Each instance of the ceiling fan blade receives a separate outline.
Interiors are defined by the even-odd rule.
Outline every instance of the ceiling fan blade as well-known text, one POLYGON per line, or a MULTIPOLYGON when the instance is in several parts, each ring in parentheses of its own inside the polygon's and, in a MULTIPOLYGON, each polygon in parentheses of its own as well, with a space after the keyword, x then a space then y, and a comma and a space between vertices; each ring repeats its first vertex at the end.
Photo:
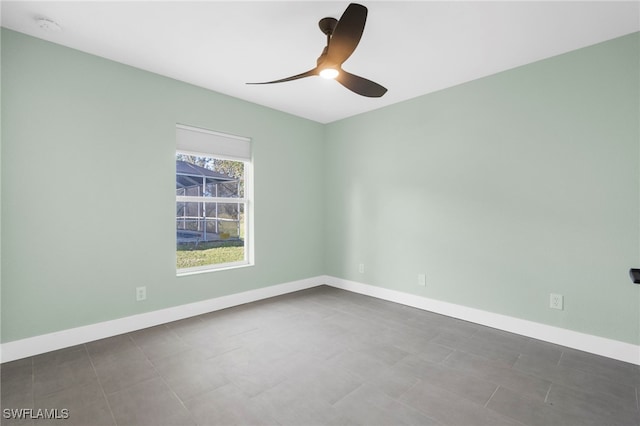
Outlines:
POLYGON ((367 7, 352 2, 347 8, 338 22, 336 27, 331 37, 326 58, 333 63, 340 65, 349 58, 357 46, 362 36, 367 18, 367 7))
POLYGON ((379 84, 364 78, 347 72, 341 69, 339 75, 335 78, 338 82, 348 89, 360 95, 368 97, 382 97, 387 91, 387 89, 379 84))
POLYGON ((306 72, 289 77, 277 80, 265 82, 249 83, 245 83, 248 84, 254 85, 269 84, 278 83, 290 81, 299 79, 311 76, 318 75, 320 71, 316 68, 313 69, 306 72))

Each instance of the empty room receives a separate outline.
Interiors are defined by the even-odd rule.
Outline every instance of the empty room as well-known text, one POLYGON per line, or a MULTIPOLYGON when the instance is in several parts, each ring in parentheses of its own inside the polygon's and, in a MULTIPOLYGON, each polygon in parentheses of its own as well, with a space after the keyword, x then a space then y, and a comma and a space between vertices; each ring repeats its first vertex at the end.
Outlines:
POLYGON ((470 426, 639 425, 640 416, 640 2, 472 1, 257 1, 1 1, 0 276, 0 424, 5 425, 419 425, 470 426))

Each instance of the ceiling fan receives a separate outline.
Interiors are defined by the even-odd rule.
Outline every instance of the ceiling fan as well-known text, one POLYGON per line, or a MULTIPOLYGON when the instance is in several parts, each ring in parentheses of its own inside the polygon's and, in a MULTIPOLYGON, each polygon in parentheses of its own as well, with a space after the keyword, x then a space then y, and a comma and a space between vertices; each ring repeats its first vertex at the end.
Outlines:
POLYGON ((319 76, 330 79, 334 79, 348 89, 360 95, 368 97, 381 97, 387 92, 386 88, 374 82, 364 78, 347 72, 342 69, 342 64, 349 58, 356 48, 362 36, 367 16, 367 7, 351 2, 339 20, 329 17, 324 18, 319 21, 320 30, 327 36, 327 44, 317 61, 317 66, 309 71, 289 77, 272 81, 246 84, 269 84, 286 82, 312 76, 319 76))

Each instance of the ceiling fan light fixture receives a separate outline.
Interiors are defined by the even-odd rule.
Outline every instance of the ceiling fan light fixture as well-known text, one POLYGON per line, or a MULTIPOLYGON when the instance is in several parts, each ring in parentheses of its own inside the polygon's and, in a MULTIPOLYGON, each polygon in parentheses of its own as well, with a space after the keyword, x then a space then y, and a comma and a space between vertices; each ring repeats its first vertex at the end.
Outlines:
POLYGON ((388 90, 379 84, 343 70, 341 66, 349 58, 356 48, 362 36, 368 12, 365 6, 355 3, 350 3, 347 7, 339 20, 332 18, 324 18, 319 21, 320 30, 327 36, 327 44, 316 61, 316 67, 296 75, 271 81, 246 84, 270 84, 287 82, 313 76, 320 76, 326 79, 333 79, 349 90, 359 95, 374 98, 382 97, 388 90))
POLYGON ((334 79, 339 75, 339 71, 333 68, 326 68, 322 70, 321 70, 319 74, 322 77, 326 79, 334 79))

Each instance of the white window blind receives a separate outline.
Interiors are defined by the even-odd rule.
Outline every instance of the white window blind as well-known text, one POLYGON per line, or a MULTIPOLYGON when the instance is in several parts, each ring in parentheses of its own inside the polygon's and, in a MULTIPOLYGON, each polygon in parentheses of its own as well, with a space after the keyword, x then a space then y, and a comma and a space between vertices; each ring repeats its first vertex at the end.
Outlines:
POLYGON ((187 152, 194 154, 205 154, 215 152, 216 157, 239 161, 251 161, 251 142, 249 138, 221 133, 195 127, 178 124, 176 127, 176 141, 178 151, 187 152))

